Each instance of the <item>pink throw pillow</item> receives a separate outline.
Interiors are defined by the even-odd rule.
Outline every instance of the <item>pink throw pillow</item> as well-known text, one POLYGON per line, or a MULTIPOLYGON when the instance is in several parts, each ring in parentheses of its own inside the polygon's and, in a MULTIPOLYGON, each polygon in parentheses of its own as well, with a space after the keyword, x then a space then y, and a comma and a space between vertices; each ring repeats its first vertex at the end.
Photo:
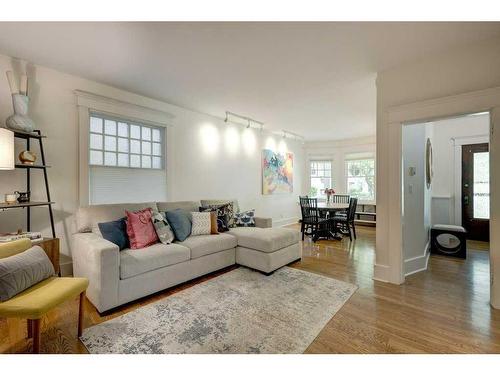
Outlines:
POLYGON ((152 209, 149 208, 135 212, 126 211, 127 221, 126 225, 130 243, 130 249, 139 249, 153 244, 159 242, 152 220, 152 209))

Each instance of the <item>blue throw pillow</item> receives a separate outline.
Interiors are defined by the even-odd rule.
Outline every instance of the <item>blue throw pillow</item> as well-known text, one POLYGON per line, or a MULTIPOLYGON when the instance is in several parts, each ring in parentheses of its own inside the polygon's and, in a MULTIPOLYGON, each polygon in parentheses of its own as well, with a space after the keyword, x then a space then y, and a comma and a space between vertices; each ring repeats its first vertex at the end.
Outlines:
POLYGON ((180 241, 184 241, 191 233, 192 226, 191 217, 190 213, 184 210, 180 209, 170 211, 166 211, 165 214, 166 218, 172 229, 177 240, 180 241))
POLYGON ((126 225, 126 219, 125 217, 118 220, 109 222, 102 223, 98 223, 98 226, 103 238, 115 244, 122 250, 130 247, 129 239, 128 237, 126 225))

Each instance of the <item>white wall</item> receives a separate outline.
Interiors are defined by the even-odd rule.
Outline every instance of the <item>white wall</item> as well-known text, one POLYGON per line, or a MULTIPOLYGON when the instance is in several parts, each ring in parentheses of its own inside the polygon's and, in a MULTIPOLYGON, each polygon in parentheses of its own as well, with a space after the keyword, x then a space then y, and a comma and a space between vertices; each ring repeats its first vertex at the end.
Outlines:
POLYGON ((432 140, 432 129, 430 124, 415 124, 413 125, 404 125, 403 130, 402 148, 403 154, 403 181, 404 185, 403 204, 403 251, 404 271, 406 275, 425 269, 427 261, 429 237, 429 233, 431 222, 431 189, 427 188, 425 179, 426 157, 426 142, 428 138, 432 140), (414 175, 410 175, 410 168, 414 168, 414 175))
POLYGON ((461 175, 461 159, 455 161, 455 144, 460 148, 459 143, 473 143, 476 138, 489 138, 489 114, 482 114, 484 115, 465 116, 436 121, 432 122, 433 132, 433 153, 434 157, 433 166, 434 171, 432 209, 432 224, 461 224, 461 211, 457 206, 457 212, 455 212, 455 205, 461 203, 461 195, 455 196, 455 190, 460 183, 461 175))
POLYGON ((310 175, 310 161, 315 160, 332 160, 332 181, 334 190, 340 194, 346 193, 346 185, 345 164, 346 156, 350 154, 355 154, 360 156, 375 157, 376 153, 376 139, 374 135, 370 137, 364 137, 349 139, 334 141, 312 142, 306 142, 305 148, 306 158, 306 170, 303 189, 305 193, 310 191, 310 180, 308 176, 310 175))
MULTIPOLYGON (((191 111, 172 105, 40 66, 28 65, 31 94, 30 116, 47 137, 45 144, 47 162, 53 167, 48 171, 52 197, 55 202, 56 233, 62 240, 62 253, 70 254, 70 235, 73 229, 73 216, 79 205, 78 114, 74 89, 82 90, 123 101, 171 113, 174 117, 168 132, 167 147, 167 164, 169 180, 165 188, 169 200, 213 198, 238 198, 242 209, 255 208, 259 216, 271 216, 277 225, 298 219, 299 212, 296 202, 303 186, 304 154, 302 143, 253 130, 245 131, 243 127, 230 128, 219 118, 191 111), (295 155, 294 190, 293 194, 266 196, 261 195, 261 150, 265 145, 284 148, 284 144, 295 155)), ((13 69, 19 75, 20 64, 9 57, 0 55, 0 124, 12 113, 10 93, 4 72, 13 69)), ((25 174, 23 170, 0 172, 0 195, 17 190, 24 190, 25 174)), ((0 212, 0 232, 11 231, 24 226, 25 221, 22 209, 8 212, 0 212)), ((32 213, 32 230, 42 230, 47 236, 50 232, 47 210, 43 208, 33 208, 32 213)), ((42 175, 37 171, 32 171, 32 200, 45 200, 42 175)), ((15 144, 18 151, 22 148, 20 141, 15 144)), ((148 189, 148 182, 144 180, 144 189, 148 189)))
POLYGON ((397 172, 394 168, 394 156, 399 154, 398 145, 401 135, 398 124, 390 123, 388 114, 391 107, 485 89, 500 86, 500 39, 494 39, 426 56, 425 58, 379 73, 377 79, 377 233, 375 278, 397 283, 401 283, 401 276, 397 270, 399 259, 393 260, 393 253, 402 250, 396 248, 399 244, 393 231, 400 231, 398 227, 391 227, 390 218, 397 214, 398 203, 392 201, 391 194, 400 182, 397 177, 397 172))

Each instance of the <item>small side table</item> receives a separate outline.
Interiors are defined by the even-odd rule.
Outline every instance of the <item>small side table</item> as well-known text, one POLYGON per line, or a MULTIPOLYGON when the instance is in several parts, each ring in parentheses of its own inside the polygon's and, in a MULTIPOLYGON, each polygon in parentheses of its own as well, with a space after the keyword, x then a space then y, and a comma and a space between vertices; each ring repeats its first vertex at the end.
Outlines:
POLYGON ((39 242, 35 242, 34 245, 40 246, 46 253, 52 263, 54 267, 55 273, 60 276, 60 243, 59 238, 43 238, 43 240, 39 242))

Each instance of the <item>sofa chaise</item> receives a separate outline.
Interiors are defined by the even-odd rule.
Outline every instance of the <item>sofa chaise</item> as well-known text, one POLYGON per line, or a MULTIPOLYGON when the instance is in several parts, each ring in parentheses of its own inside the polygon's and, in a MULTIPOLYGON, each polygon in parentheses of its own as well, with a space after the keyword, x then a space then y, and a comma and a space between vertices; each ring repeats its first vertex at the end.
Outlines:
MULTIPOLYGON (((217 235, 207 235, 191 236, 182 242, 177 242, 167 245, 160 243, 138 250, 125 249, 120 251, 117 245, 104 239, 97 228, 98 223, 119 219, 124 216, 125 210, 134 211, 149 208, 162 212, 179 208, 189 211, 198 211, 200 201, 183 201, 179 202, 160 202, 96 205, 80 208, 76 215, 76 232, 73 237, 73 246, 72 250, 74 275, 78 277, 85 277, 89 279, 87 297, 101 313, 126 303, 235 264, 240 264, 267 274, 302 257, 298 231, 282 228, 272 228, 272 219, 255 217, 256 227, 238 227, 217 235)), ((239 206, 235 200, 234 205, 237 211, 239 206)), ((202 206, 209 201, 201 201, 202 206)))

